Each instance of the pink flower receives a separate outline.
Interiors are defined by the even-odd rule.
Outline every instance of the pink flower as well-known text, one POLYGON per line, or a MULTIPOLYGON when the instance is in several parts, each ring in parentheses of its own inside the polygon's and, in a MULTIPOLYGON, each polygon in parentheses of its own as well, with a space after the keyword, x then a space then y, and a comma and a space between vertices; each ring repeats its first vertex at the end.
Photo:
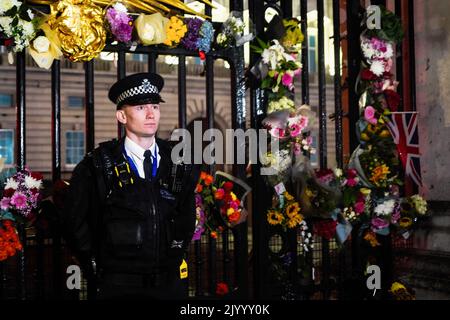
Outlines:
POLYGON ((386 63, 385 64, 385 70, 386 72, 390 72, 391 68, 392 70, 393 65, 393 61, 392 59, 388 59, 386 63))
POLYGON ((10 201, 11 199, 8 197, 3 197, 0 202, 0 208, 3 210, 7 210, 9 209, 10 201))
POLYGON ((372 226, 372 230, 378 230, 383 229, 389 226, 389 222, 381 218, 376 217, 378 218, 373 218, 371 221, 372 226))
POLYGON ((293 76, 288 72, 286 72, 282 77, 282 84, 287 87, 290 87, 292 84, 293 80, 293 76))
POLYGON ((394 210, 394 212, 391 217, 391 222, 394 224, 396 224, 401 217, 400 210, 399 206, 398 208, 397 206, 394 210))
POLYGON ((301 134, 302 129, 298 123, 293 124, 290 128, 291 130, 290 134, 291 136, 292 137, 296 137, 301 134))
POLYGON ((364 212, 365 206, 364 202, 356 202, 354 206, 354 209, 356 213, 360 214, 364 212))
POLYGON ((19 192, 16 192, 12 197, 10 203, 15 206, 18 210, 25 209, 27 206, 27 199, 25 195, 19 192))
POLYGON ((275 137, 278 138, 283 138, 285 136, 285 132, 284 129, 280 128, 274 128, 270 130, 270 134, 275 137))
POLYGON ((365 120, 370 123, 374 125, 376 125, 378 121, 375 117, 376 110, 371 106, 367 106, 364 112, 364 114, 365 120))
POLYGON ((353 187, 357 185, 358 182, 356 178, 351 178, 347 179, 346 183, 349 187, 353 187))

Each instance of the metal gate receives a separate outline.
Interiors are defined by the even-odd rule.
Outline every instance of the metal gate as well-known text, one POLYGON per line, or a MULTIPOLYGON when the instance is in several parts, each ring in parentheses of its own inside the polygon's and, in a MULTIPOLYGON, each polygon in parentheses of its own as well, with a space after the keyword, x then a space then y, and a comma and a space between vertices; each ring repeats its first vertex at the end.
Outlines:
MULTIPOLYGON (((257 33, 262 33, 267 23, 261 10, 272 9, 284 17, 301 16, 303 34, 306 40, 302 49, 302 78, 300 98, 302 104, 310 104, 313 85, 318 97, 317 114, 319 119, 318 138, 319 168, 326 168, 329 163, 327 130, 335 130, 334 143, 335 164, 339 167, 343 166, 345 156, 357 145, 353 131, 358 115, 358 98, 353 90, 359 70, 359 38, 361 5, 366 5, 365 1, 351 0, 294 0, 249 0, 248 9, 257 33), (327 78, 325 58, 325 5, 331 9, 334 59, 334 76, 327 78), (308 34, 308 12, 314 4, 317 12, 317 44, 314 51, 310 50, 308 34), (327 110, 327 97, 333 96, 335 128, 326 127, 330 114, 327 110), (341 12, 344 8, 348 19, 341 25, 341 12), (313 59, 316 70, 310 73, 309 66, 313 59), (312 78, 317 79, 315 84, 310 83, 312 78)), ((285 294, 281 285, 269 274, 269 242, 271 235, 264 217, 270 201, 269 191, 265 186, 260 173, 260 165, 252 164, 252 225, 244 223, 229 231, 225 231, 219 240, 205 237, 193 243, 189 252, 189 290, 191 297, 214 298, 217 282, 227 282, 233 289, 232 298, 278 298, 285 294)), ((22 253, 7 263, 0 263, 0 297, 5 298, 37 299, 48 298, 87 298, 84 292, 70 292, 65 287, 65 268, 71 259, 58 231, 49 237, 38 232, 29 234, 22 253)), ((337 252, 335 243, 317 237, 315 250, 306 256, 310 265, 314 266, 314 272, 305 277, 300 277, 297 262, 293 263, 290 275, 293 284, 292 293, 288 298, 297 299, 325 299, 345 297, 344 290, 345 276, 357 267, 357 259, 351 259, 351 250, 337 252)), ((225 59, 230 65, 231 73, 232 121, 231 128, 247 129, 244 49, 240 47, 207 53, 205 67, 206 111, 208 128, 214 128, 214 63, 216 59, 225 59)), ((172 49, 150 46, 138 48, 133 52, 148 55, 148 71, 156 71, 156 56, 169 54, 178 57, 178 128, 187 128, 186 83, 186 57, 196 54, 180 48, 172 49)), ((52 122, 52 177, 53 183, 61 178, 61 65, 57 59, 51 68, 52 122)), ((25 83, 26 79, 25 54, 20 52, 16 57, 17 95, 16 165, 21 169, 25 168, 26 160, 25 139, 26 125, 25 83)), ((94 105, 95 60, 84 63, 85 81, 85 115, 86 151, 94 150, 94 105)), ((250 127, 259 129, 265 113, 265 93, 261 88, 247 91, 250 97, 250 127)), ((104 50, 118 53, 117 79, 123 78, 126 73, 125 56, 129 49, 120 45, 109 45, 104 50)), ((297 247, 297 234, 293 231, 287 235, 286 244, 296 256, 302 250, 297 247)), ((230 10, 243 12, 244 0, 229 0, 230 10)), ((233 165, 233 175, 245 179, 245 165, 233 165)), ((397 62, 397 74, 402 74, 405 60, 401 56, 397 62)), ((395 10, 401 12, 403 1, 395 0, 395 10)), ((412 85, 407 93, 414 104, 414 89, 412 85)), ((412 15, 408 22, 410 34, 414 33, 412 15)), ((414 56, 410 57, 407 63, 414 67, 414 56)), ((252 53, 250 65, 258 58, 252 53)), ((206 7, 206 15, 211 15, 211 8, 206 7)), ((410 41, 410 55, 415 45, 410 41)), ((371 1, 376 5, 387 1, 371 1)), ((412 14, 412 5, 407 8, 412 14)), ((123 133, 118 129, 119 138, 123 133)))

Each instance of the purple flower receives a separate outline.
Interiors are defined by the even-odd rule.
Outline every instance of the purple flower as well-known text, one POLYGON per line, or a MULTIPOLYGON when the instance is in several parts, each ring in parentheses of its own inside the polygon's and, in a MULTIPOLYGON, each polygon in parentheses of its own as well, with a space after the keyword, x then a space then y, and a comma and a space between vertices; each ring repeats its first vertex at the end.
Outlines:
POLYGON ((389 222, 381 218, 380 218, 376 217, 378 218, 373 218, 371 221, 372 226, 372 230, 376 231, 377 230, 383 229, 389 226, 389 222))
POLYGON ((19 192, 16 192, 12 197, 10 203, 15 206, 18 210, 25 209, 27 206, 27 199, 25 195, 19 192))
POLYGON ((202 20, 198 18, 186 18, 185 21, 188 31, 185 36, 181 41, 181 44, 187 49, 193 51, 197 51, 198 49, 198 40, 200 37, 200 30, 203 24, 203 20, 202 20))
POLYGON ((0 202, 0 208, 3 210, 8 210, 10 205, 10 200, 12 200, 8 197, 3 197, 0 202))
POLYGON ((110 25, 111 31, 117 41, 123 42, 127 42, 131 41, 132 33, 132 28, 133 28, 131 23, 132 19, 127 13, 118 11, 113 8, 109 8, 106 13, 106 17, 110 25))

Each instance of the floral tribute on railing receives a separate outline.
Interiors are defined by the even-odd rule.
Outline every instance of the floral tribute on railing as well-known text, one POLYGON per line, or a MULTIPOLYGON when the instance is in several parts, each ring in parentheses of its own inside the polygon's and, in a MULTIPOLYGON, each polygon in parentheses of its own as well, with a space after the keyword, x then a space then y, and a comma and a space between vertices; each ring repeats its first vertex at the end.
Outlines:
POLYGON ((241 223, 246 221, 247 217, 247 212, 244 208, 244 202, 247 195, 251 189, 245 182, 222 171, 217 171, 214 176, 202 171, 196 187, 195 194, 196 216, 196 225, 193 240, 199 240, 202 234, 206 232, 213 238, 217 238, 220 232, 228 228, 232 228, 241 223))
POLYGON ((0 180, 2 183, 2 197, 0 201, 0 262, 10 257, 14 256, 17 252, 22 250, 22 246, 17 228, 18 224, 26 225, 31 223, 35 220, 37 208, 41 199, 41 192, 43 178, 41 174, 36 172, 32 172, 27 169, 15 172, 15 169, 3 169, 3 163, 4 159, 2 159, 0 180))
MULTIPOLYGON (((252 33, 245 34, 246 25, 237 13, 233 13, 223 25, 222 30, 215 39, 216 32, 208 17, 195 11, 180 0, 153 1, 145 2, 133 0, 33 0, 25 2, 21 0, 2 0, 0 6, 0 38, 11 53, 20 52, 27 48, 37 65, 42 68, 50 68, 54 60, 64 56, 74 62, 88 61, 97 57, 107 44, 121 43, 133 51, 138 46, 160 45, 170 47, 181 47, 198 53, 200 58, 204 60, 209 51, 216 45, 217 49, 241 45, 253 38, 252 33), (51 14, 44 14, 29 4, 49 5, 51 14), (195 16, 187 18, 178 15, 176 10, 195 16)), ((211 5, 209 0, 201 0, 207 5, 211 5)), ((11 63, 13 58, 11 54, 8 56, 11 63)))

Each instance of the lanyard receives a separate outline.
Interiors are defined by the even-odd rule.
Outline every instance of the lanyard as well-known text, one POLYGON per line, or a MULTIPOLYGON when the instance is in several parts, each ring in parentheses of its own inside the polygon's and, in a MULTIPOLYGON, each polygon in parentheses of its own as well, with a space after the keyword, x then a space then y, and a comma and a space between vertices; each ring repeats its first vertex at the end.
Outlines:
MULTIPOLYGON (((157 172, 158 167, 157 160, 158 147, 156 144, 155 149, 155 155, 152 154, 152 177, 155 177, 157 172)), ((123 153, 124 153, 132 169, 136 174, 138 177, 139 175, 139 173, 137 169, 136 165, 133 160, 126 152, 125 147, 123 149, 123 153)))

